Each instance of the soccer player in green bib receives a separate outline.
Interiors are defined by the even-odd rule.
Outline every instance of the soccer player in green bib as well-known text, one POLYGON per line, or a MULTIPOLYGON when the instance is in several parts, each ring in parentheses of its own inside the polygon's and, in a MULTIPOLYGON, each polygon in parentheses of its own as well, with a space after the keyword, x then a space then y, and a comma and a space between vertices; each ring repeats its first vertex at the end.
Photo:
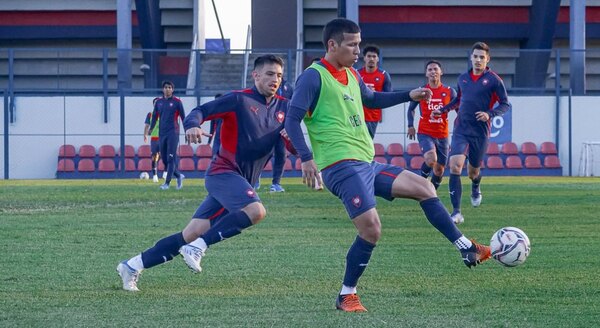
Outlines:
POLYGON ((478 244, 466 238, 454 225, 448 212, 438 198, 432 184, 420 176, 396 166, 374 162, 374 147, 364 120, 363 104, 369 108, 384 108, 410 101, 430 100, 431 90, 422 88, 401 92, 374 92, 367 87, 356 70, 351 67, 359 59, 360 29, 356 23, 346 19, 333 19, 323 29, 323 40, 326 50, 325 57, 308 67, 298 79, 286 121, 285 128, 302 161, 303 182, 312 188, 317 183, 323 182, 327 188, 342 201, 348 214, 359 233, 346 255, 346 267, 341 290, 336 299, 336 309, 348 312, 367 312, 357 294, 357 283, 367 266, 373 250, 381 234, 381 224, 376 208, 375 195, 390 200, 397 198, 408 198, 418 201, 430 223, 450 241, 460 251, 464 263, 470 268, 490 258, 490 247, 478 244), (312 152, 305 142, 300 124, 303 119, 306 126, 312 147, 312 152), (322 181, 318 173, 320 169, 322 181))

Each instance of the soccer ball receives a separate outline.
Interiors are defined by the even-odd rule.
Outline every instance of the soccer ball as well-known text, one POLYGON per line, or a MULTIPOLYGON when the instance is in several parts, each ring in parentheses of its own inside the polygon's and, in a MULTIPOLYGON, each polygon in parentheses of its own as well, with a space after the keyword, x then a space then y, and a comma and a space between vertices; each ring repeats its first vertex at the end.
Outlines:
POLYGON ((530 252, 530 241, 526 234, 520 229, 513 227, 504 227, 493 234, 490 244, 492 257, 501 264, 508 267, 514 267, 523 264, 527 258, 530 252))
POLYGON ((143 180, 149 179, 149 174, 147 172, 144 172, 140 173, 140 174, 139 178, 143 180))

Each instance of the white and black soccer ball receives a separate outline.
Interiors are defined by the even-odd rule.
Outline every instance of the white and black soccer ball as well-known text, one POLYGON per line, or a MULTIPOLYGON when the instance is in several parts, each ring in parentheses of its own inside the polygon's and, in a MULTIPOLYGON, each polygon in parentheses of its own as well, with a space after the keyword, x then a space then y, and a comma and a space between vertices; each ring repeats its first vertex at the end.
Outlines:
POLYGON ((141 172, 139 178, 143 180, 145 180, 149 179, 149 174, 146 172, 141 172))
POLYGON ((491 254, 494 259, 501 264, 508 267, 514 267, 524 263, 530 253, 530 242, 528 237, 521 229, 513 227, 504 227, 495 232, 491 239, 490 245, 491 249, 491 254))

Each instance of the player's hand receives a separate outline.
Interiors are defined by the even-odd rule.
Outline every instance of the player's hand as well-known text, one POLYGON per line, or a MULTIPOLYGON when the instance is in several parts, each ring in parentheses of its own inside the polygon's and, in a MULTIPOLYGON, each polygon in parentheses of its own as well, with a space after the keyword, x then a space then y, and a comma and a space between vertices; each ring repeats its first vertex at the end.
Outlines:
POLYGON ((375 89, 375 85, 372 83, 365 83, 366 86, 373 91, 377 91, 375 89))
POLYGON ((185 139, 188 144, 193 143, 201 143, 201 137, 204 136, 208 137, 212 136, 211 134, 204 131, 200 128, 198 127, 194 127, 185 131, 185 139))
POLYGON ((432 92, 430 89, 426 88, 418 88, 411 90, 409 95, 413 101, 419 101, 424 100, 428 102, 430 101, 432 96, 432 92))
POLYGON ((318 169, 313 159, 305 162, 302 162, 301 166, 302 170, 303 184, 307 185, 310 189, 315 188, 315 182, 322 186, 322 181, 318 171, 318 169))
POLYGON ((436 109, 431 112, 431 117, 433 118, 437 118, 441 116, 442 114, 442 112, 440 110, 436 109))
POLYGON ((479 121, 486 122, 490 119, 490 115, 486 112, 480 111, 475 113, 476 117, 477 120, 479 121))
POLYGON ((145 133, 143 137, 144 143, 147 143, 147 136, 145 133))
POLYGON ((416 132, 414 127, 409 127, 408 130, 407 134, 410 141, 411 140, 415 140, 415 138, 416 132))

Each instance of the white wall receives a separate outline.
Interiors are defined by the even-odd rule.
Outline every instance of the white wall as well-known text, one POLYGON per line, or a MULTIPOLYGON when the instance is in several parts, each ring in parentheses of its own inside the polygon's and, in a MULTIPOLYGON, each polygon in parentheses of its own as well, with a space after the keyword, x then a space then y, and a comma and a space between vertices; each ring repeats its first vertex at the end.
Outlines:
MULTIPOLYGON (((61 144, 72 144, 78 149, 81 145, 90 144, 97 148, 104 144, 111 144, 118 150, 120 143, 120 97, 112 97, 108 98, 108 124, 103 121, 103 97, 17 97, 16 102, 16 122, 9 125, 9 167, 11 179, 55 178, 58 150, 61 144)), ((594 107, 599 97, 572 97, 572 155, 569 162, 568 107, 568 97, 562 97, 560 105, 559 150, 561 162, 564 168, 563 174, 568 174, 568 164, 571 163, 573 176, 578 174, 581 145, 583 141, 600 141, 600 133, 597 127, 600 116, 600 111, 594 107)), ((556 110, 555 97, 509 97, 513 105, 512 120, 512 140, 519 145, 525 141, 532 141, 538 144, 545 141, 555 141, 556 132, 556 110)), ((152 109, 152 97, 126 97, 125 102, 125 143, 138 147, 143 143, 144 116, 152 109)), ((375 141, 386 145, 393 142, 405 144, 412 142, 406 139, 406 103, 390 108, 384 109, 383 123, 379 126, 375 141)), ((3 124, 3 115, 0 116, 0 177, 3 178, 4 163, 3 124)), ((182 100, 187 114, 196 106, 196 97, 183 97, 182 100)), ((202 103, 213 99, 212 97, 202 98, 202 103)), ((451 123, 455 114, 451 112, 451 123)), ((184 143, 183 134, 179 142, 184 143)), ((208 129, 208 122, 202 127, 208 129)))

